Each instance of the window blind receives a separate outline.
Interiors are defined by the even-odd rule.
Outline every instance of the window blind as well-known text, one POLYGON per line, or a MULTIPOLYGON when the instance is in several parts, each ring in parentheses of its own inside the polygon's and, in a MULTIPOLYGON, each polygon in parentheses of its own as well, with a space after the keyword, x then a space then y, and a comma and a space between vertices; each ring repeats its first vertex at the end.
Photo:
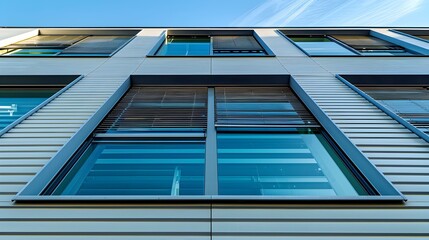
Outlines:
POLYGON ((403 48, 394 44, 375 37, 363 35, 332 35, 334 38, 344 43, 357 50, 402 50, 403 48))
POLYGON ((25 40, 15 43, 11 45, 7 46, 7 48, 21 48, 42 47, 67 47, 85 38, 85 36, 63 35, 38 35, 40 36, 35 36, 25 40))
POLYGON ((290 88, 286 87, 218 87, 216 90, 216 102, 217 124, 224 125, 236 124, 266 125, 272 124, 275 125, 300 125, 317 124, 314 118, 292 92, 290 88))
POLYGON ((69 47, 62 51, 61 55, 70 54, 104 54, 109 55, 111 54, 127 42, 132 36, 90 36, 79 42, 69 47))

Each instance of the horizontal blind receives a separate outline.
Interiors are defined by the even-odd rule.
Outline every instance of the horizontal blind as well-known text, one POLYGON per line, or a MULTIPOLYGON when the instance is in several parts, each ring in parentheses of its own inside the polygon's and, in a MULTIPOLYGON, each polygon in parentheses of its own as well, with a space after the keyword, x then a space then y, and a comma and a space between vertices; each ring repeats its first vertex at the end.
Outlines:
POLYGON ((290 88, 286 87, 218 87, 216 90, 216 123, 220 125, 241 124, 245 125, 249 124, 254 125, 300 125, 317 124, 314 118, 305 107, 292 92, 290 88))
POLYGON ((41 47, 67 47, 85 38, 85 36, 63 35, 38 35, 40 36, 35 36, 25 40, 15 43, 11 45, 7 46, 7 48, 20 48, 41 47))
POLYGON ((129 40, 132 36, 90 36, 79 42, 65 49, 61 54, 111 54, 119 48, 129 40))
POLYGON ((332 35, 334 38, 348 45, 357 50, 364 50, 368 49, 381 50, 390 50, 403 49, 403 48, 394 44, 375 37, 363 35, 332 35))
POLYGON ((263 49, 253 36, 214 36, 212 37, 213 41, 213 50, 263 50, 263 49))
POLYGON ((128 131, 138 131, 163 128, 174 128, 178 129, 183 128, 206 128, 207 118, 207 88, 176 88, 132 87, 99 126, 97 132, 128 131))

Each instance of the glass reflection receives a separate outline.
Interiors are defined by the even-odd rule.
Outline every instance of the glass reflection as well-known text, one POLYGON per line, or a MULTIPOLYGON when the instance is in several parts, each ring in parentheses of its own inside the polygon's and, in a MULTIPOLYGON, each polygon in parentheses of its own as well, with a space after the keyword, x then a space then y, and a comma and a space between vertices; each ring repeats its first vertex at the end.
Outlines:
POLYGON ((307 129, 307 131, 300 130, 283 133, 218 133, 218 159, 219 195, 273 195, 296 196, 347 196, 368 195, 364 189, 328 143, 321 133, 307 129))

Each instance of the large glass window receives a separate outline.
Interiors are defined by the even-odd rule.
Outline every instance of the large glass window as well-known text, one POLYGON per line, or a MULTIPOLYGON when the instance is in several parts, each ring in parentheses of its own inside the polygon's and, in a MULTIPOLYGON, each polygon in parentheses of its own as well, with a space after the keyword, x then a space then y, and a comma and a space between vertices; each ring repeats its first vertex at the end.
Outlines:
POLYGON ((427 87, 360 87, 360 89, 382 104, 390 110, 427 134, 429 134, 429 91, 427 87))
POLYGON ((0 55, 7 56, 109 56, 129 41, 133 36, 102 36, 80 35, 38 35, 0 48, 0 55))
POLYGON ((292 40, 300 47, 310 55, 316 56, 331 55, 356 55, 356 54, 325 36, 291 36, 290 39, 292 40))
POLYGON ((367 195, 367 193, 319 131, 315 129, 303 128, 305 129, 281 129, 271 133, 257 132, 239 132, 229 133, 225 132, 218 134, 219 191, 219 195, 273 195, 296 196, 348 196, 367 195))
POLYGON ((202 34, 196 35, 168 35, 163 43, 155 53, 156 56, 261 56, 268 55, 263 47, 253 35, 236 35, 238 36, 230 35, 212 35, 208 34, 206 35, 202 34))
POLYGON ((210 55, 210 38, 207 36, 168 36, 166 40, 159 50, 156 55, 165 56, 205 56, 210 55))
POLYGON ((0 86, 0 131, 6 127, 13 122, 37 106, 57 92, 61 88, 51 87, 39 87, 35 88, 19 87, 4 87, 0 86))
POLYGON ((204 142, 192 141, 140 141, 121 142, 113 141, 94 142, 90 146, 54 191, 52 195, 169 195, 173 196, 180 195, 204 195, 204 175, 205 151, 204 142))
POLYGON ((149 87, 133 86, 97 128, 94 135, 81 149, 82 153, 76 155, 62 171, 59 178, 46 190, 44 194, 57 195, 143 195, 147 196, 168 195, 172 196, 185 195, 204 195, 205 155, 205 144, 204 135, 207 119, 207 88, 201 87, 193 88, 179 87, 175 88, 149 87))
MULTIPOLYGON (((41 180, 47 183, 36 190, 41 198, 66 199, 102 200, 141 199, 215 200, 270 199, 328 199, 367 198, 372 195, 380 195, 342 150, 335 143, 289 87, 277 85, 268 87, 260 86, 238 87, 230 85, 204 87, 198 86, 183 86, 178 82, 176 87, 165 87, 134 84, 107 115, 70 159, 57 166, 58 171, 54 176, 41 180)), ((34 187, 32 182, 27 189, 34 187)))

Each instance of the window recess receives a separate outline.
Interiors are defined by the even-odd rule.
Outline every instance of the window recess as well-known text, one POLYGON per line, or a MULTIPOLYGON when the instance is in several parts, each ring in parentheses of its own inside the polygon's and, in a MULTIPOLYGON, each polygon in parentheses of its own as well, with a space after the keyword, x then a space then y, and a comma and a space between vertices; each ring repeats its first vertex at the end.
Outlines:
POLYGON ((370 30, 315 30, 310 29, 306 30, 280 30, 281 33, 289 40, 308 55, 313 56, 411 56, 420 55, 420 54, 403 47, 382 39, 378 37, 372 36, 370 30))
POLYGON ((167 32, 165 39, 161 42, 149 56, 272 56, 273 54, 257 35, 252 31, 215 31, 206 31, 202 30, 200 31, 172 30, 167 32))
POLYGON ((138 76, 132 86, 93 130, 87 139, 76 151, 70 154, 70 159, 53 159, 29 185, 16 196, 15 201, 48 200, 70 200, 99 201, 112 200, 173 201, 278 201, 379 200, 403 200, 401 196, 382 196, 367 179, 364 171, 360 171, 322 127, 288 85, 285 76, 271 76, 262 84, 257 82, 261 77, 226 76, 216 76, 216 80, 223 83, 216 83, 213 76, 198 76, 193 79, 187 76, 177 76, 161 82, 173 85, 159 86, 160 76, 138 76), (234 78, 242 80, 246 79, 249 83, 239 86, 234 78), (64 161, 55 166, 53 160, 64 161), (57 173, 51 170, 56 167, 57 173))
MULTIPOLYGON (((124 33, 118 33, 118 35, 97 35, 96 31, 92 34, 79 34, 79 31, 70 30, 70 34, 68 31, 57 31, 57 33, 51 31, 47 34, 43 34, 26 39, 0 48, 0 56, 34 56, 38 57, 43 56, 110 56, 130 41, 134 37, 131 35, 121 35, 124 33)), ((131 31, 127 31, 128 34, 131 31)))

